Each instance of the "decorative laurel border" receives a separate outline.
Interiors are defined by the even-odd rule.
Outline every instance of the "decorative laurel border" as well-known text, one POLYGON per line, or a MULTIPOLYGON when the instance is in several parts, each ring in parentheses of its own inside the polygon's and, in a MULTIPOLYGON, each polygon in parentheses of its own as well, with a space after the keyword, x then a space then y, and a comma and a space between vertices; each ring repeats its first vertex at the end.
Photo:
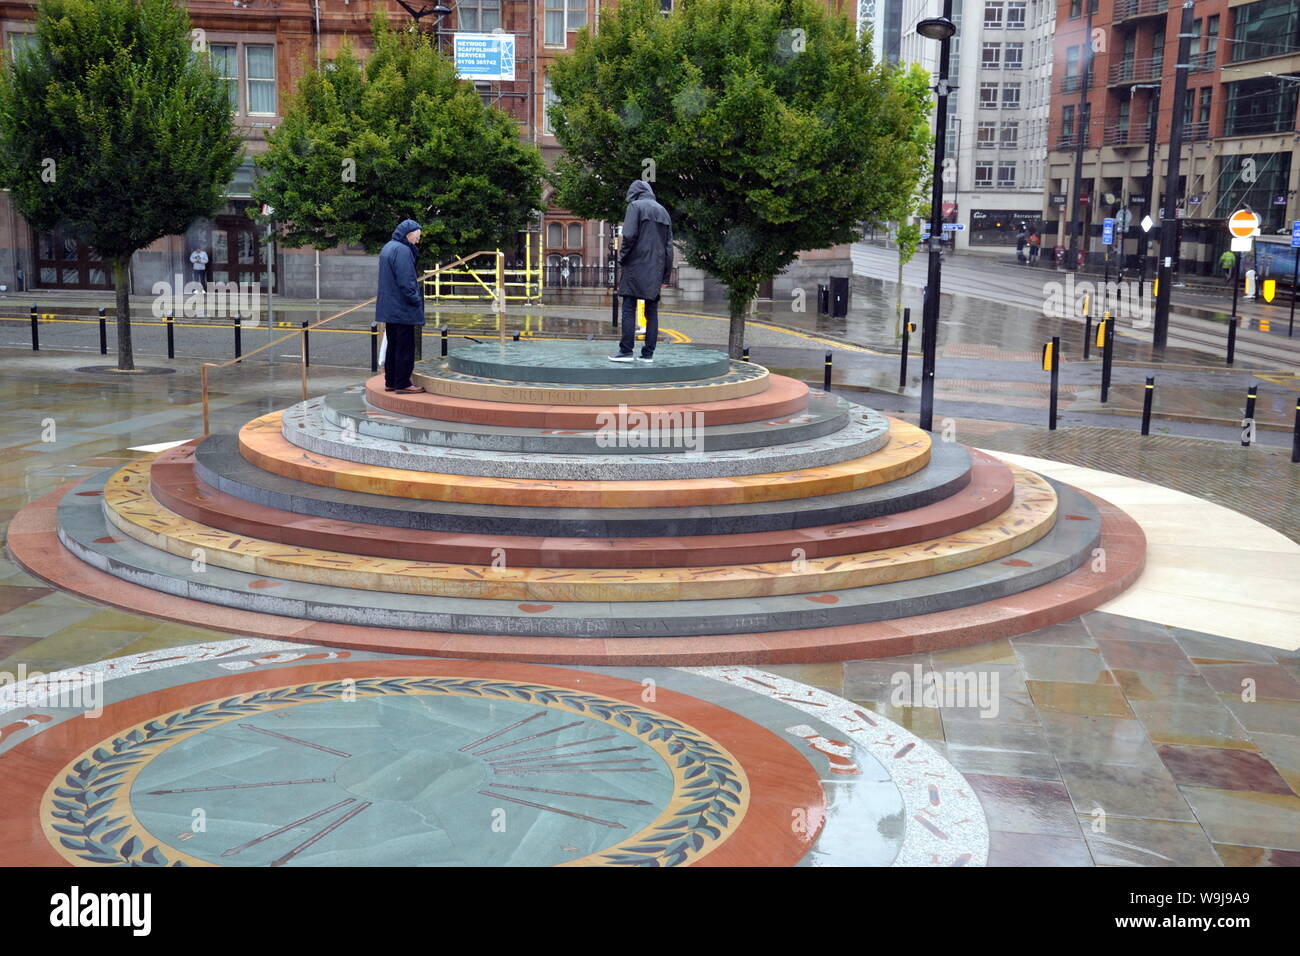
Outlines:
POLYGON ((385 697, 411 693, 512 700, 582 715, 633 735, 659 754, 674 777, 674 792, 663 811, 643 829, 614 846, 562 865, 675 866, 698 860, 723 842, 743 819, 749 800, 748 780, 739 762, 718 741, 664 714, 618 700, 547 685, 512 681, 435 677, 364 678, 284 686, 206 702, 151 719, 87 749, 52 780, 42 799, 42 821, 49 842, 71 863, 107 866, 176 866, 212 864, 159 843, 136 818, 130 803, 131 784, 148 762, 173 745, 209 727, 272 709, 351 697, 385 697))

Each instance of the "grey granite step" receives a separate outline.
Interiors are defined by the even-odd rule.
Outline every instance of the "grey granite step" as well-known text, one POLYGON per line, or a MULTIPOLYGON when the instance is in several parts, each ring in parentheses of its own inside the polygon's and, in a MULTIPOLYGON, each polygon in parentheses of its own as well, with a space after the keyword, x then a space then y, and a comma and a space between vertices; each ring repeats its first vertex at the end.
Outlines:
MULTIPOLYGON (((58 510, 60 540, 78 557, 102 571, 154 590, 222 606, 326 622, 454 633, 586 638, 655 637, 751 633, 881 621, 954 609, 1002 598, 1055 580, 1085 563, 1100 537, 1100 514, 1081 493, 1055 482, 1063 517, 1044 538, 1016 553, 1014 563, 1004 559, 931 577, 833 592, 833 602, 824 594, 665 602, 575 602, 547 604, 394 594, 264 578, 209 565, 197 572, 190 560, 146 547, 118 533, 105 520, 100 497, 66 494, 58 510)), ((101 491, 111 471, 84 482, 78 491, 101 491)))
POLYGON ((684 438, 693 442, 697 434, 702 450, 717 451, 789 444, 821 437, 842 429, 858 406, 828 393, 810 393, 807 409, 776 419, 744 423, 696 427, 694 419, 679 412, 653 419, 638 418, 635 407, 609 427, 588 430, 520 428, 463 423, 408 416, 374 406, 365 400, 365 386, 353 386, 324 396, 322 412, 326 422, 342 430, 401 443, 508 452, 571 455, 643 454, 652 440, 654 454, 682 454, 690 451, 684 438), (619 434, 619 425, 632 430, 619 434))
MULTIPOLYGON (((361 464, 432 473, 535 480, 612 481, 684 480, 773 473, 815 468, 865 457, 885 446, 890 441, 889 422, 882 414, 863 406, 852 406, 846 426, 830 434, 789 444, 715 451, 707 448, 676 453, 649 453, 582 455, 503 451, 404 443, 366 435, 332 426, 323 415, 324 398, 316 398, 290 406, 282 415, 282 434, 289 442, 308 451, 361 464)), ((693 442, 702 436, 689 432, 686 437, 693 442)))
POLYGON ((726 534, 804 528, 881 517, 925 506, 959 492, 970 482, 970 455, 963 445, 938 441, 932 446, 930 462, 919 472, 895 481, 861 490, 809 498, 770 502, 678 508, 535 508, 420 501, 314 485, 266 472, 241 457, 236 436, 217 433, 202 440, 195 453, 195 475, 210 487, 242 499, 297 514, 411 529, 491 534, 572 537, 624 537, 726 534))

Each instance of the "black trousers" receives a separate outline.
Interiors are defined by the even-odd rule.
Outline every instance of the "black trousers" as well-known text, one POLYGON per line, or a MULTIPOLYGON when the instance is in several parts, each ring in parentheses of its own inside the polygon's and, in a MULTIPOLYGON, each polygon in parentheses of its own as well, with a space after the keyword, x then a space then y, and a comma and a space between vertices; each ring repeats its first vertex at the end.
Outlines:
MULTIPOLYGON (((631 296, 624 295, 622 299, 621 326, 622 331, 619 350, 621 355, 632 355, 635 350, 637 299, 631 296)), ((658 335, 658 314, 659 298, 645 301, 646 331, 641 356, 643 358, 652 358, 656 347, 658 335)))
POLYGON ((384 367, 385 373, 385 387, 390 388, 405 388, 412 385, 411 377, 415 360, 415 336, 421 331, 419 326, 407 324, 385 324, 386 347, 384 367))

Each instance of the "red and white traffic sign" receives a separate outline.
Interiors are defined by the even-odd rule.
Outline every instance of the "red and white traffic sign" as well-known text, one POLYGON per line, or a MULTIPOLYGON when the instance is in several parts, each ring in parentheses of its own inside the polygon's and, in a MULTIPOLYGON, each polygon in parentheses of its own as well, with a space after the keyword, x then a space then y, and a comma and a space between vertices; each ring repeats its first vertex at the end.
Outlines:
POLYGON ((1252 211, 1243 208, 1233 212, 1228 220, 1228 229, 1232 236, 1239 238, 1248 238, 1260 235, 1261 218, 1252 211))

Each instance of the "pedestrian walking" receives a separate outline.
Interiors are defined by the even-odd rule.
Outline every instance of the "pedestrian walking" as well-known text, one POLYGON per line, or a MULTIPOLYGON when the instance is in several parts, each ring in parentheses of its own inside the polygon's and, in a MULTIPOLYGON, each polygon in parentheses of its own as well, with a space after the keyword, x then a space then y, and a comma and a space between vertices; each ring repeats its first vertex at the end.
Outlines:
POLYGON ((1018 262, 1024 264, 1029 262, 1025 251, 1028 241, 1028 237, 1023 227, 1016 237, 1016 253, 1018 262))
POLYGON ((189 257, 193 273, 194 281, 200 285, 205 293, 207 292, 206 279, 206 270, 209 260, 208 253, 200 246, 196 246, 189 257))
POLYGON ((671 218, 665 209, 656 199, 649 183, 637 178, 631 183, 625 195, 628 205, 622 230, 622 244, 617 258, 621 269, 618 294, 622 296, 622 331, 618 353, 608 357, 612 362, 652 362, 658 335, 658 309, 661 287, 669 282, 674 257, 671 218), (644 343, 639 359, 634 356, 638 299, 643 301, 646 326, 644 343))
POLYGON ((1229 250, 1225 250, 1219 258, 1219 267, 1224 273, 1224 285, 1231 285, 1234 268, 1236 261, 1236 254, 1229 250))
POLYGON ((1039 257, 1041 244, 1041 236, 1035 231, 1030 233, 1027 243, 1028 249, 1029 265, 1035 266, 1039 257))
POLYGON ((410 394, 425 392, 424 388, 412 384, 411 377, 414 365, 416 336, 425 322, 423 298, 420 293, 416 271, 417 249, 422 233, 420 224, 407 218, 396 227, 389 242, 385 244, 379 256, 378 289, 374 321, 384 324, 385 347, 384 364, 386 391, 410 394))

